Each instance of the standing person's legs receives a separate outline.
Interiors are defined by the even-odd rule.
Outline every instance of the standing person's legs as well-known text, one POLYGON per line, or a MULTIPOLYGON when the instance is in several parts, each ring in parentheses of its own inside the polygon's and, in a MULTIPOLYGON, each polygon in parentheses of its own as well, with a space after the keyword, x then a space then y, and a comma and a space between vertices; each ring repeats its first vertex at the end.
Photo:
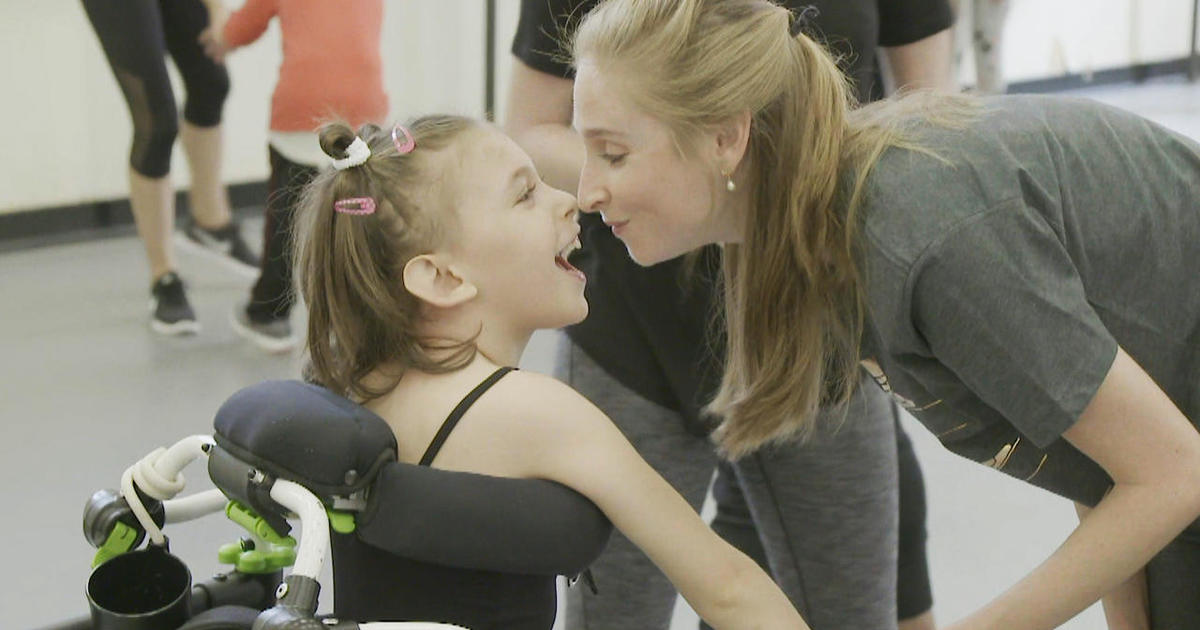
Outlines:
POLYGON ((191 183, 188 191, 192 216, 197 224, 213 232, 231 223, 232 217, 227 191, 221 179, 221 157, 223 153, 222 127, 218 124, 210 127, 201 127, 185 121, 180 124, 180 138, 191 172, 191 183))
POLYGON ((304 188, 318 173, 316 168, 290 161, 271 146, 269 153, 271 172, 268 184, 268 194, 263 234, 263 251, 261 273, 251 293, 251 301, 246 311, 255 322, 265 322, 287 318, 295 301, 292 280, 291 238, 297 208, 304 188))
MULTIPOLYGON (((560 342, 555 369, 556 377, 569 384, 595 404, 615 422, 643 457, 698 511, 704 499, 716 459, 710 443, 687 432, 679 414, 644 399, 615 380, 565 337, 560 342)), ((615 531, 605 551, 591 567, 598 590, 596 594, 580 583, 568 591, 565 627, 569 630, 667 630, 676 598, 676 590, 661 572, 641 551, 615 531)))
POLYGON ((1008 0, 973 0, 972 13, 972 41, 977 79, 976 84, 979 92, 985 94, 1001 94, 1007 91, 1007 84, 1003 70, 1002 49, 1004 24, 1009 6, 1008 0))
POLYGON ((158 279, 176 267, 169 239, 174 225, 173 191, 168 177, 171 151, 178 129, 176 105, 165 63, 165 45, 158 0, 82 0, 84 6, 129 108, 133 129, 129 174, 131 207, 137 229, 146 251, 152 279, 158 279))
POLYGON ((776 581, 792 600, 814 630, 853 628, 857 630, 896 629, 898 501, 896 440, 890 399, 875 387, 860 387, 844 418, 841 409, 822 412, 822 427, 812 440, 802 445, 789 443, 765 448, 734 463, 739 481, 754 516, 776 581))
MULTIPOLYGON (((900 426, 897 406, 893 403, 898 454, 899 512, 897 587, 896 597, 898 612, 899 630, 932 630, 936 627, 932 612, 932 593, 928 570, 926 543, 927 539, 925 490, 923 476, 910 439, 900 426)), ((722 460, 718 465, 718 473, 713 485, 716 513, 711 527, 722 537, 769 571, 767 558, 744 496, 737 483, 732 465, 722 460)), ((700 625, 702 630, 712 630, 703 620, 700 625)))
MULTIPOLYGON (((732 463, 723 459, 718 462, 716 476, 713 482, 712 490, 716 511, 710 527, 723 539, 755 561, 766 571, 770 571, 769 564, 750 510, 740 486, 732 463)), ((710 628, 706 623, 701 622, 701 628, 710 628)))
POLYGON ((899 423, 899 406, 892 400, 891 405, 897 440, 899 503, 897 585, 897 600, 899 630, 933 630, 936 626, 932 611, 932 592, 928 566, 926 521, 927 511, 924 478, 912 442, 899 423))
POLYGON ((201 0, 158 0, 163 17, 165 44, 183 80, 186 92, 180 136, 189 162, 191 177, 189 192, 192 220, 185 226, 179 242, 212 259, 242 276, 253 278, 258 274, 259 258, 247 245, 241 235, 237 221, 233 219, 226 189, 221 179, 221 166, 223 149, 221 119, 223 106, 229 90, 229 78, 225 67, 207 56, 198 40, 199 34, 209 23, 208 9, 201 0))
POLYGON ((138 234, 146 253, 152 280, 156 280, 176 269, 176 261, 170 239, 174 229, 174 190, 168 177, 148 177, 131 168, 128 174, 129 179, 131 211, 138 234))
POLYGON ((1200 627, 1200 522, 1196 522, 1152 559, 1146 568, 1146 579, 1152 630, 1193 630, 1200 627))
POLYGON ((295 302, 291 245, 295 217, 304 187, 319 173, 316 168, 293 162, 285 157, 273 147, 268 147, 271 171, 269 176, 263 233, 263 250, 258 278, 251 291, 249 302, 236 304, 232 317, 232 325, 235 331, 264 350, 270 352, 285 352, 292 349, 298 342, 289 320, 290 311, 295 302))
POLYGON ((206 55, 198 40, 199 34, 209 23, 208 10, 201 0, 159 0, 165 44, 183 80, 185 87, 185 99, 180 137, 191 171, 190 197, 192 215, 199 225, 209 230, 217 230, 230 224, 231 218, 228 196, 221 179, 222 139, 221 122, 222 109, 231 84, 226 69, 206 55))

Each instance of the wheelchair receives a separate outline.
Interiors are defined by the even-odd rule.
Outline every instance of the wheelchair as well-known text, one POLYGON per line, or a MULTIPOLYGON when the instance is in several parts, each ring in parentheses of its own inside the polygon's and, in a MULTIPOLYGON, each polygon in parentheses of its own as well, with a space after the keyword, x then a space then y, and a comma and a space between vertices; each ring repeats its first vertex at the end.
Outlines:
POLYGON ((385 421, 363 407, 318 386, 297 381, 267 381, 236 392, 216 413, 213 435, 194 435, 153 451, 124 471, 119 490, 98 490, 86 504, 83 517, 84 537, 98 549, 86 590, 90 614, 42 630, 282 630, 324 629, 335 630, 471 630, 445 623, 403 620, 361 622, 317 616, 321 569, 330 551, 330 531, 353 536, 385 553, 457 568, 545 575, 580 576, 605 547, 613 526, 587 498, 564 486, 546 480, 502 478, 441 470, 398 462, 395 437, 385 421), (219 559, 234 569, 193 586, 187 566, 170 552, 163 526, 205 517, 220 511, 247 531, 243 539, 220 548, 219 559), (186 486, 180 471, 199 458, 207 458, 207 472, 217 489, 177 498, 186 486), (299 541, 292 534, 291 520, 299 522, 299 541))

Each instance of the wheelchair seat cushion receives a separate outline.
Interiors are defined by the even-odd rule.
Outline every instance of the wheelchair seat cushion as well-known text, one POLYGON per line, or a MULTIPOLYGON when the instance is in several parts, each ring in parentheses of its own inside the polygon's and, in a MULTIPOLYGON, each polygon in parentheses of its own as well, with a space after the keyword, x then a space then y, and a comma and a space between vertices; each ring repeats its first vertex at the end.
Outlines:
POLYGON ((324 500, 331 496, 347 496, 369 485, 383 465, 396 459, 397 448, 394 434, 384 420, 364 407, 319 386, 298 381, 265 381, 238 391, 221 406, 214 421, 215 442, 238 458, 274 476, 289 479, 308 488, 324 500))

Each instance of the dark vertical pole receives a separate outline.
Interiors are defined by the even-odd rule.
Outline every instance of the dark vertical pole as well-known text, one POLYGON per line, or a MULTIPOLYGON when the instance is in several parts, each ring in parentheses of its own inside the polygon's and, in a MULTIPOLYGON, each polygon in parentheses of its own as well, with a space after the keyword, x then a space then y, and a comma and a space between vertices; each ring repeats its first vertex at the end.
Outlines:
POLYGON ((1200 20, 1200 0, 1194 0, 1193 9, 1191 31, 1191 35, 1189 47, 1188 68, 1187 72, 1189 81, 1194 81, 1197 77, 1197 42, 1198 20, 1200 20))
POLYGON ((495 80, 496 0, 486 0, 485 37, 485 53, 484 57, 485 69, 485 88, 484 103, 485 115, 488 120, 494 120, 495 110, 495 80))

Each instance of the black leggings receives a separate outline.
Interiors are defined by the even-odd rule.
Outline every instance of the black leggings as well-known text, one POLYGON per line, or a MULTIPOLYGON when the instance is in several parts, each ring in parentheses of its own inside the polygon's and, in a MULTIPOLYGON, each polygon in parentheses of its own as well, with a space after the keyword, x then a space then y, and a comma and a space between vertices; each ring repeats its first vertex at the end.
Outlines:
POLYGON ((296 213, 304 187, 319 173, 316 168, 293 162, 269 146, 269 156, 271 168, 265 214, 263 248, 260 275, 251 292, 251 300, 246 312, 254 323, 265 323, 286 318, 295 302, 295 297, 292 286, 292 256, 291 239, 296 213))
POLYGON ((144 176, 158 178, 168 174, 172 146, 178 131, 176 102, 165 64, 165 54, 169 52, 183 79, 186 95, 183 115, 185 120, 198 127, 213 127, 220 123, 222 107, 229 90, 229 77, 224 67, 208 58, 196 38, 208 24, 208 12, 201 0, 81 0, 129 107, 134 129, 130 160, 131 168, 144 176))

